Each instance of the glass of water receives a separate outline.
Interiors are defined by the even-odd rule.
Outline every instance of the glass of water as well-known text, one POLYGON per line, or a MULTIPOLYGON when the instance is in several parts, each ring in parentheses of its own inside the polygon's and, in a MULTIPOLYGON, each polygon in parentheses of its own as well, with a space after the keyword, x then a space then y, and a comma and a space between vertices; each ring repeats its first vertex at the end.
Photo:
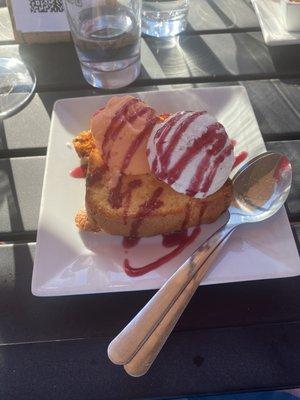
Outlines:
POLYGON ((187 22, 187 17, 189 4, 189 0, 142 0, 142 32, 148 35, 158 37, 167 37, 174 36, 185 30, 187 22))
POLYGON ((123 87, 134 81, 140 73, 140 63, 141 11, 141 0, 65 0, 66 11, 74 43, 79 59, 84 77, 89 83, 95 87, 106 88, 110 89, 123 87))

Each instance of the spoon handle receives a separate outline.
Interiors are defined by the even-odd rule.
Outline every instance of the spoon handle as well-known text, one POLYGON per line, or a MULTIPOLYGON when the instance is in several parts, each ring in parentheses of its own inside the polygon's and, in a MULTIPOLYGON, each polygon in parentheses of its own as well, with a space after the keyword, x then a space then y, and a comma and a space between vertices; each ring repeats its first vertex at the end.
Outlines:
POLYGON ((213 262, 225 242, 230 235, 229 233, 226 238, 219 244, 215 250, 202 265, 171 307, 165 316, 161 321, 156 328, 144 343, 140 349, 128 364, 124 365, 125 372, 134 377, 138 377, 144 375, 149 369, 156 358, 189 302, 199 285, 199 284, 205 276, 209 269, 213 266, 213 262))
POLYGON ((108 356, 113 363, 120 365, 128 364, 145 342, 150 336, 165 316, 169 310, 197 272, 199 268, 203 265, 210 255, 235 227, 228 224, 218 231, 193 254, 169 279, 144 307, 119 334, 110 344, 108 348, 108 356))

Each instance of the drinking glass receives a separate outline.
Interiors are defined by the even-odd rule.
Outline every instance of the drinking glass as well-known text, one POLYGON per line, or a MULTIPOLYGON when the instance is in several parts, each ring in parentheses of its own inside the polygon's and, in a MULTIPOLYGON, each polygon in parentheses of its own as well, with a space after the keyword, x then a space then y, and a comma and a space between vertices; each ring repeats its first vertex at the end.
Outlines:
POLYGON ((36 78, 34 72, 19 59, 15 57, 0 57, 0 119, 6 118, 14 113, 24 105, 29 99, 33 93, 36 85, 36 78))
POLYGON ((103 88, 118 88, 126 86, 136 79, 140 72, 140 51, 141 21, 140 17, 141 9, 141 0, 65 0, 66 10, 71 32, 84 77, 92 86, 103 88))
POLYGON ((148 35, 158 37, 165 37, 174 36, 185 30, 187 22, 187 17, 189 4, 189 0, 143 0, 142 5, 142 32, 148 35))

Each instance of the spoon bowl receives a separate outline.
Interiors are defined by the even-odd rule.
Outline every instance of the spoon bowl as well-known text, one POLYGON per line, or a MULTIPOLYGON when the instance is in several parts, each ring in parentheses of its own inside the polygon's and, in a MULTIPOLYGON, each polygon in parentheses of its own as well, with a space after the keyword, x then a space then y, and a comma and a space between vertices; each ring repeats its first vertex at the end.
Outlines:
POLYGON ((292 178, 292 168, 289 159, 284 155, 272 152, 266 152, 254 158, 236 173, 233 179, 233 203, 229 209, 230 215, 229 225, 237 225, 244 223, 258 222, 266 219, 272 216, 280 209, 287 198, 291 186, 292 178))

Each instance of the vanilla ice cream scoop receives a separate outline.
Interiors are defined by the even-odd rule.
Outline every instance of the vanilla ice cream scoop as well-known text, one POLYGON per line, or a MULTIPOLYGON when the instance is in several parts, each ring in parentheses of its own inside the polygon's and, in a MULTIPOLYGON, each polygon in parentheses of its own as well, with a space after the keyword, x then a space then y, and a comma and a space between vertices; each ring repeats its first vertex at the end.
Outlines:
POLYGON ((220 189, 229 177, 234 161, 233 145, 229 138, 223 126, 211 115, 205 111, 193 112, 195 111, 182 111, 172 115, 163 122, 155 126, 149 138, 147 146, 147 154, 150 170, 156 178, 163 181, 168 184, 176 191, 197 198, 205 198, 220 189))
POLYGON ((91 131, 97 147, 101 154, 104 161, 113 175, 117 176, 121 173, 133 175, 149 173, 149 166, 146 155, 146 147, 149 136, 157 120, 155 114, 154 110, 139 99, 131 96, 124 96, 122 97, 114 97, 107 103, 105 107, 97 111, 93 116, 91 122, 91 131))

